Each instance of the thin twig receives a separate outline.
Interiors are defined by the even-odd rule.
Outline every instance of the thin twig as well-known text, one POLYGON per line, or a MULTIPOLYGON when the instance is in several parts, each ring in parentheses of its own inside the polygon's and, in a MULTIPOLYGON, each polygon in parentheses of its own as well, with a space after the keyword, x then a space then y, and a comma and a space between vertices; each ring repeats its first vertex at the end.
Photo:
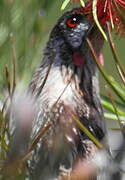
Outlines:
POLYGON ((76 121, 77 124, 82 131, 95 143, 97 147, 101 149, 105 147, 104 146, 101 142, 100 143, 96 137, 95 139, 95 137, 84 125, 84 124, 79 121, 76 116, 75 116, 71 114, 73 120, 76 121))
POLYGON ((32 153, 33 150, 39 141, 40 141, 41 137, 44 137, 42 136, 46 134, 45 133, 49 130, 49 128, 53 125, 50 123, 41 129, 40 130, 38 134, 34 139, 34 140, 31 145, 29 149, 28 153, 26 153, 24 157, 19 160, 19 163, 23 163, 29 159, 31 157, 32 153))
POLYGON ((39 141, 42 136, 47 132, 52 125, 50 122, 48 125, 47 125, 41 129, 40 129, 39 133, 35 138, 33 142, 30 147, 29 152, 32 151, 39 141))
POLYGON ((53 106, 54 108, 56 105, 59 101, 62 96, 68 87, 70 85, 71 81, 69 81, 64 88, 60 95, 57 99, 53 106))
POLYGON ((99 63, 99 61, 96 53, 91 42, 87 37, 86 40, 91 51, 93 58, 93 59, 95 62, 99 70, 103 76, 106 81, 111 87, 120 99, 124 102, 125 102, 125 98, 122 97, 118 92, 116 88, 111 82, 110 78, 106 75, 106 73, 99 63))
POLYGON ((125 134, 122 127, 121 121, 119 117, 116 105, 113 97, 111 92, 109 90, 108 92, 108 96, 111 101, 113 107, 116 115, 117 117, 118 122, 120 127, 120 129, 123 135, 124 138, 125 135, 123 134, 125 134))
POLYGON ((115 46, 113 40, 111 33, 111 29, 109 24, 107 24, 108 34, 108 39, 111 50, 114 58, 116 67, 120 76, 120 77, 122 80, 125 86, 125 73, 123 67, 120 62, 120 60, 117 54, 115 46))
POLYGON ((10 73, 7 65, 5 65, 5 75, 7 83, 7 87, 9 95, 10 97, 11 95, 11 90, 10 77, 10 73))
POLYGON ((12 84, 12 89, 11 96, 12 96, 15 90, 16 84, 16 69, 17 65, 16 67, 16 61, 17 57, 16 54, 16 50, 15 39, 13 35, 11 35, 10 40, 11 38, 12 46, 12 53, 13 57, 12 58, 13 72, 13 77, 12 81, 13 79, 12 84))
POLYGON ((42 83, 42 85, 41 85, 37 94, 38 97, 39 95, 42 91, 43 87, 44 87, 50 72, 53 62, 54 62, 55 52, 53 52, 53 53, 50 64, 49 63, 48 69, 46 73, 46 75, 42 83))

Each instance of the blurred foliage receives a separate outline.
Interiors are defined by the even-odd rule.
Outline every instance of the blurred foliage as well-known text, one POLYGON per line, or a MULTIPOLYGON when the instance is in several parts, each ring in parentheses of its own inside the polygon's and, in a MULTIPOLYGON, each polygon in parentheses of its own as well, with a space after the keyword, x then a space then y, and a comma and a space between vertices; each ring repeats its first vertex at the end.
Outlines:
MULTIPOLYGON (((38 65, 42 58, 42 54, 45 44, 48 35, 51 30, 53 24, 61 13, 60 9, 62 1, 58 0, 54 1, 46 0, 0 0, 0 12, 1 13, 0 18, 0 101, 5 102, 5 107, 6 105, 5 97, 7 97, 7 92, 6 94, 7 88, 10 94, 14 86, 14 78, 16 79, 16 83, 19 87, 23 86, 24 88, 28 85, 34 70, 37 65, 38 65), (14 75, 14 67, 17 73, 14 75)), ((6 122, 3 112, 0 111, 0 171, 4 161, 6 157, 6 152, 8 149, 8 141, 9 137, 7 120, 6 122)), ((2 178, 0 174, 0 179, 2 178)), ((0 108, 1 110, 1 103, 0 108)))
POLYGON ((21 0, 23 1, 17 0, 1 0, 0 5, 0 10, 1 14, 0 19, 0 96, 2 96, 2 89, 6 86, 5 75, 5 65, 9 66, 10 75, 12 75, 12 62, 14 57, 16 61, 16 72, 17 70, 16 77, 19 82, 23 77, 23 83, 28 82, 32 72, 38 61, 40 61, 46 38, 47 37, 52 25, 56 20, 58 14, 61 14, 60 9, 62 1, 58 0, 53 2, 48 0, 21 0))

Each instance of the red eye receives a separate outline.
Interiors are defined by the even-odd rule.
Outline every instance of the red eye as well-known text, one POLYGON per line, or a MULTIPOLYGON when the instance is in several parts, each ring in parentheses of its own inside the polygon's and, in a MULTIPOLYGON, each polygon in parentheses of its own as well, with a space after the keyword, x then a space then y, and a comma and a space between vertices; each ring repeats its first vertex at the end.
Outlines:
POLYGON ((68 19, 66 23, 68 27, 72 28, 76 27, 78 22, 77 23, 77 18, 75 17, 68 19))
POLYGON ((83 16, 81 14, 78 14, 74 15, 67 20, 66 23, 69 28, 73 28, 77 26, 83 19, 83 16))

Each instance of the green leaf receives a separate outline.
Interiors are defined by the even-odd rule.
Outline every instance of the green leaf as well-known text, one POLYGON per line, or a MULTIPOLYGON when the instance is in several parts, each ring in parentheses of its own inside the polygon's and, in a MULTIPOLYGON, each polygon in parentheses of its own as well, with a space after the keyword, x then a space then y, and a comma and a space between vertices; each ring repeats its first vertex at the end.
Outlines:
POLYGON ((107 41, 107 37, 99 22, 97 15, 97 5, 96 7, 97 3, 97 0, 93 0, 93 5, 92 3, 93 9, 92 13, 93 11, 93 16, 96 24, 103 36, 106 41, 107 41))
POLYGON ((83 0, 80 0, 81 5, 84 7, 85 7, 85 4, 83 0))
MULTIPOLYGON (((102 104, 105 108, 106 109, 113 113, 115 113, 115 110, 113 106, 110 102, 106 101, 103 99, 101 101, 102 104)), ((117 114, 121 116, 125 116, 125 114, 122 110, 117 107, 117 114)))
POLYGON ((125 102, 125 94, 123 90, 119 84, 115 81, 113 77, 108 75, 102 66, 100 65, 99 60, 96 54, 92 44, 90 40, 87 38, 86 40, 88 44, 94 58, 94 60, 99 70, 106 81, 111 87, 112 89, 123 102, 124 104, 125 102))
MULTIPOLYGON (((115 98, 114 101, 117 106, 122 109, 124 109, 125 107, 124 103, 123 103, 118 99, 115 98)), ((101 93, 101 99, 111 104, 111 100, 109 96, 103 95, 101 93)))
POLYGON ((61 10, 64 10, 70 1, 71 0, 65 0, 62 5, 61 8, 61 10))
POLYGON ((104 148, 103 144, 100 142, 98 140, 88 129, 83 125, 85 124, 83 124, 74 116, 72 116, 72 119, 75 120, 80 129, 93 141, 99 148, 104 148))
POLYGON ((115 89, 116 93, 120 98, 121 96, 121 100, 125 102, 125 92, 122 88, 120 84, 116 82, 116 80, 111 76, 110 75, 109 79, 111 86, 115 89))
MULTIPOLYGON (((113 120, 118 120, 117 115, 110 113, 105 112, 104 114, 105 118, 113 120)), ((121 121, 125 121, 125 116, 119 116, 119 118, 121 121)))

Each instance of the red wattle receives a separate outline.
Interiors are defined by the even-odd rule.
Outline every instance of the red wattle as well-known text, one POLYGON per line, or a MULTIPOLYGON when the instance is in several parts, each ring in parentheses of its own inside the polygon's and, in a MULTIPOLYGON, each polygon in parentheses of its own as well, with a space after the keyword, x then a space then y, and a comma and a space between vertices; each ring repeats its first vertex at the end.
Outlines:
POLYGON ((85 62, 83 55, 79 52, 75 52, 73 55, 73 64, 77 66, 83 66, 85 62))

